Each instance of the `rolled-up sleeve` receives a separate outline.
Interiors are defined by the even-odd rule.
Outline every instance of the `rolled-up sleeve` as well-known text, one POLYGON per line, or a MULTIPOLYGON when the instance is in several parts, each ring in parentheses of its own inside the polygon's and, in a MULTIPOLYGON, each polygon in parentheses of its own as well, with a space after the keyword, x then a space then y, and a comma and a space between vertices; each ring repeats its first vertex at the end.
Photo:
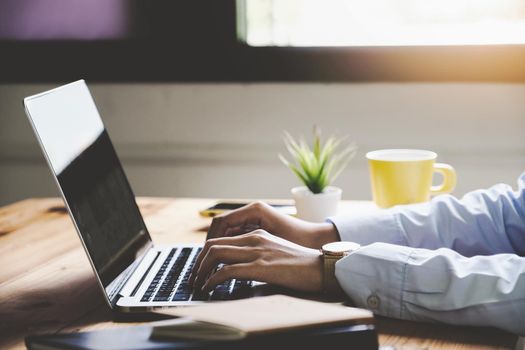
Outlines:
POLYGON ((428 250, 383 243, 375 243, 363 247, 336 263, 336 276, 342 288, 357 306, 370 309, 379 315, 416 321, 439 322, 462 325, 493 326, 518 334, 525 335, 525 258, 512 254, 498 254, 490 256, 465 257, 449 249, 428 250))
POLYGON ((341 286, 351 299, 359 306, 371 309, 378 314, 402 319, 468 325, 494 326, 525 336, 525 233, 525 173, 518 179, 518 190, 514 191, 510 186, 501 184, 486 190, 473 191, 459 200, 449 195, 438 196, 428 203, 400 206, 363 215, 333 217, 329 219, 336 227, 341 239, 360 243, 363 247, 336 263, 336 276, 341 286))
POLYGON ((352 241, 365 245, 376 242, 382 242, 428 249, 449 248, 465 256, 486 255, 501 253, 513 253, 525 256, 525 172, 518 178, 518 190, 514 191, 510 186, 503 184, 496 185, 486 190, 473 191, 458 199, 450 195, 441 195, 426 203, 398 206, 389 209, 375 211, 365 215, 348 215, 329 218, 338 230, 341 240, 352 241))

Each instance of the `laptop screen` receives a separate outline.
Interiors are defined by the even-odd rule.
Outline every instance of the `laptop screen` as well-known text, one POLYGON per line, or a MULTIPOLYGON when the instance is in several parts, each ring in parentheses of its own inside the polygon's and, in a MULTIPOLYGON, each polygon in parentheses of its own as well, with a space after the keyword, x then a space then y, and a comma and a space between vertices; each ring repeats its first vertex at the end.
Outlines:
POLYGON ((142 250, 152 242, 137 206, 133 193, 88 89, 83 80, 41 94, 26 98, 24 101, 28 115, 67 204, 73 219, 96 272, 105 289, 119 275, 134 262, 142 250))

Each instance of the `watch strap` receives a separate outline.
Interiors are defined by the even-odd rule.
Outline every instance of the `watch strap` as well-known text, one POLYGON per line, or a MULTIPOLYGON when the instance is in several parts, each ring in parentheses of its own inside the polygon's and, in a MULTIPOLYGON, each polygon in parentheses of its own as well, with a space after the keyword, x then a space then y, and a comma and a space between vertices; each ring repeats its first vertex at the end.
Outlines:
POLYGON ((344 293, 339 284, 335 275, 335 263, 344 256, 332 256, 324 254, 323 257, 323 290, 324 294, 329 295, 335 295, 344 294, 344 293))

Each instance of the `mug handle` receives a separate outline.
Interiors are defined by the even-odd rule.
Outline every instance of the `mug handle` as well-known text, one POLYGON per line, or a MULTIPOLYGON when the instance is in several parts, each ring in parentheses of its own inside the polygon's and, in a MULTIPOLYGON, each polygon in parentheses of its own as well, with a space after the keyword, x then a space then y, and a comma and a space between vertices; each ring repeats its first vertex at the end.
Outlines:
POLYGON ((435 172, 440 173, 443 177, 443 181, 441 185, 433 186, 431 187, 430 192, 431 195, 436 195, 445 193, 449 193, 453 191, 456 185, 456 173, 453 167, 447 164, 441 163, 435 163, 433 166, 435 172))

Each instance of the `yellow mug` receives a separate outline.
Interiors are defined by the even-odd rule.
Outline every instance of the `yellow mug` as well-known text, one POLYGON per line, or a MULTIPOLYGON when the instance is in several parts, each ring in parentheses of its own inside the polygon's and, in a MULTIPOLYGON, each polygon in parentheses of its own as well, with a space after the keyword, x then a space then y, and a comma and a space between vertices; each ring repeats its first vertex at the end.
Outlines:
POLYGON ((375 203, 380 207, 385 208, 400 204, 408 204, 428 201, 431 195, 453 192, 456 182, 456 174, 454 168, 448 164, 436 163, 437 154, 431 151, 406 149, 388 149, 369 152, 366 155, 369 165, 373 198, 375 203), (442 185, 432 186, 433 175, 435 172, 440 173, 443 178, 442 185))

